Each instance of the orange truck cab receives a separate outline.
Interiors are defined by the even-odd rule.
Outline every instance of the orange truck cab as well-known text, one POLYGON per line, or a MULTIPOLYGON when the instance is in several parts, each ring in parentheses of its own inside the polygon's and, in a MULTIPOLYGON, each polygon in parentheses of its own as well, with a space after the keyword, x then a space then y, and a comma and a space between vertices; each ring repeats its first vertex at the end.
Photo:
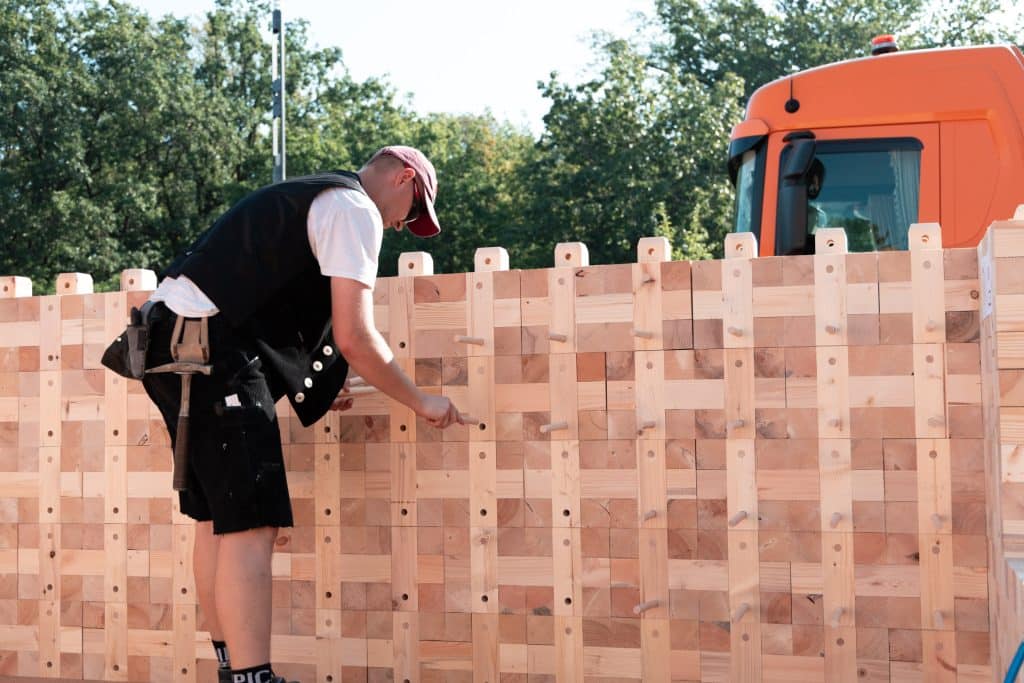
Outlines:
POLYGON ((733 128, 729 150, 729 171, 736 189, 735 231, 756 233, 761 256, 813 252, 813 232, 820 227, 845 227, 850 251, 907 250, 908 228, 914 222, 940 222, 944 247, 976 246, 990 222, 1011 218, 1017 205, 1024 203, 1024 54, 1015 46, 989 46, 899 52, 889 35, 873 40, 876 55, 813 68, 766 84, 751 95, 744 120, 733 128))

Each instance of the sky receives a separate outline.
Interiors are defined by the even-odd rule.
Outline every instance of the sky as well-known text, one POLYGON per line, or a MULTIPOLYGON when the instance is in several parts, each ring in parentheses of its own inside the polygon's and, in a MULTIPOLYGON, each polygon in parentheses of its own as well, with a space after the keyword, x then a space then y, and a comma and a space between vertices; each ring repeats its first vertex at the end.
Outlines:
MULTIPOLYGON (((384 75, 400 94, 410 94, 412 108, 420 114, 435 112, 481 114, 488 110, 498 119, 529 128, 536 135, 543 130, 542 118, 548 107, 536 84, 547 80, 552 70, 559 72, 559 80, 572 83, 581 81, 594 57, 588 38, 593 30, 604 30, 623 37, 633 34, 635 13, 653 14, 654 0, 435 0, 431 2, 412 2, 408 0, 345 2, 334 0, 281 0, 286 22, 298 16, 309 21, 309 36, 317 47, 340 47, 346 64, 355 80, 384 75)), ((155 18, 166 14, 200 18, 213 7, 213 0, 127 0, 155 18)))

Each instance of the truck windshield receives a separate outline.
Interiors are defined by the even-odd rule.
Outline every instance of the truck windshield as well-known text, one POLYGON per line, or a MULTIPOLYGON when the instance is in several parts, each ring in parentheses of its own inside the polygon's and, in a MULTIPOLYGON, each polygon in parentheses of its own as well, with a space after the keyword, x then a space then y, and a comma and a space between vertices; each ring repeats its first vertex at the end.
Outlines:
POLYGON ((816 147, 816 156, 824 166, 825 171, 819 188, 809 188, 808 229, 813 233, 818 227, 841 227, 846 229, 849 251, 907 250, 909 225, 918 221, 921 142, 912 138, 895 138, 857 141, 819 141, 816 147))
POLYGON ((736 177, 736 195, 734 232, 753 232, 759 238, 763 189, 764 145, 759 148, 745 151, 742 156, 742 161, 736 177))

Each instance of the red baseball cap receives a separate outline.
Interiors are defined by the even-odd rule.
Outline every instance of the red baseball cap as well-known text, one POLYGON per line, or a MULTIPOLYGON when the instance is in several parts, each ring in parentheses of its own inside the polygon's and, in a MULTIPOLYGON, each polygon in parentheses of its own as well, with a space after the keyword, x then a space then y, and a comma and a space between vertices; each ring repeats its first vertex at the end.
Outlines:
POLYGON ((423 238, 436 236, 441 231, 434 207, 437 190, 437 181, 434 167, 424 154, 415 148, 407 146, 388 146, 379 150, 374 155, 370 162, 382 155, 387 155, 399 159, 407 166, 414 170, 423 190, 423 203, 427 211, 421 213, 417 219, 406 226, 415 235, 423 238))

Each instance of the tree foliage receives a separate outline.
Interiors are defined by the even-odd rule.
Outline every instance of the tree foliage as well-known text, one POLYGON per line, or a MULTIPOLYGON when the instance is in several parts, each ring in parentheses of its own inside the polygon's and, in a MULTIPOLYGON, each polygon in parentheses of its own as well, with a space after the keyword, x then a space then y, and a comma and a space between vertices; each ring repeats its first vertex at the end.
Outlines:
MULTIPOLYGON (((670 238, 680 258, 716 256, 731 220, 732 193, 724 169, 728 136, 752 90, 769 81, 799 69, 866 54, 871 36, 893 31, 905 48, 1015 41, 1024 37, 1020 11, 999 0, 862 0, 778 0, 770 10, 755 0, 656 0, 654 13, 630 38, 594 35, 595 71, 581 83, 569 84, 553 74, 538 86, 551 104, 540 139, 487 115, 416 114, 385 79, 354 80, 346 69, 340 47, 311 47, 304 21, 288 23, 288 175, 359 166, 382 144, 411 144, 422 148, 437 166, 440 182, 438 210, 446 230, 442 238, 425 243, 405 234, 385 240, 380 272, 393 273, 399 251, 429 249, 440 272, 469 269, 476 246, 505 245, 517 267, 547 267, 557 241, 585 241, 595 263, 632 260, 637 238, 655 233, 670 238)), ((270 181, 271 48, 266 39, 269 0, 216 0, 201 22, 153 17, 117 0, 0 0, 0 74, 6 95, 0 137, 0 273, 32 276, 38 291, 51 290, 57 272, 90 272, 101 286, 112 287, 120 270, 131 267, 161 268, 236 199, 270 181)))

